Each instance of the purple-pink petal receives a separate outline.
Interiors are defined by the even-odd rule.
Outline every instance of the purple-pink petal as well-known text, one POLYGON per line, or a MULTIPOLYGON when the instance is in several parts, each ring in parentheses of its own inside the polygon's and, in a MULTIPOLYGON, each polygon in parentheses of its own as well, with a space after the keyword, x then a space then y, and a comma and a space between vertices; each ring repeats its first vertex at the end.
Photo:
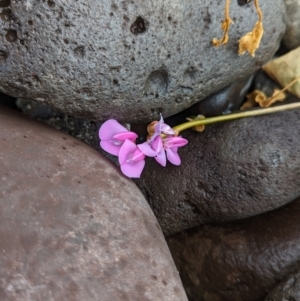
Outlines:
POLYGON ((164 142, 164 148, 167 149, 174 147, 181 147, 187 144, 188 142, 187 140, 181 137, 172 137, 168 138, 165 138, 163 142, 164 142))
POLYGON ((161 136, 157 136, 151 144, 152 149, 156 152, 156 154, 160 153, 163 148, 163 144, 161 136))
POLYGON ((156 137, 161 135, 162 133, 168 135, 174 135, 175 133, 175 131, 168 125, 164 123, 164 120, 161 113, 160 115, 161 117, 159 121, 156 125, 155 128, 155 132, 152 136, 150 140, 147 142, 152 143, 156 137))
POLYGON ((100 140, 100 145, 102 149, 111 154, 117 156, 119 155, 120 147, 120 145, 116 145, 108 141, 102 140, 101 142, 100 140))
POLYGON ((133 154, 130 160, 134 162, 140 161, 145 159, 145 154, 138 148, 137 147, 133 154))
POLYGON ((127 139, 133 142, 137 139, 138 135, 136 133, 127 131, 127 132, 120 133, 113 136, 113 140, 114 139, 121 141, 125 141, 127 139))
POLYGON ((164 149, 161 149, 161 150, 157 155, 155 158, 155 159, 158 163, 164 167, 166 166, 166 155, 164 149))
POLYGON ((99 130, 99 138, 102 140, 111 140, 113 137, 114 136, 120 133, 128 132, 129 131, 115 120, 111 119, 102 124, 102 125, 99 130))
POLYGON ((179 165, 181 164, 181 160, 177 152, 177 148, 168 148, 170 149, 166 149, 166 153, 168 161, 173 164, 175 165, 179 165))
POLYGON ((147 156, 151 157, 155 157, 157 154, 152 148, 148 142, 145 142, 136 146, 147 156))
POLYGON ((164 123, 161 127, 161 132, 167 135, 174 135, 175 133, 175 131, 168 125, 164 123))
POLYGON ((125 163, 121 165, 121 169, 122 173, 128 177, 133 178, 140 178, 140 176, 144 168, 145 164, 145 160, 142 160, 140 161, 128 163, 125 163))
POLYGON ((161 113, 160 115, 160 119, 156 126, 155 127, 155 133, 159 135, 161 134, 162 127, 164 123, 164 120, 161 113))
POLYGON ((127 160, 131 158, 137 147, 136 144, 129 140, 125 140, 125 141, 121 147, 119 153, 119 162, 121 165, 125 163, 127 160))

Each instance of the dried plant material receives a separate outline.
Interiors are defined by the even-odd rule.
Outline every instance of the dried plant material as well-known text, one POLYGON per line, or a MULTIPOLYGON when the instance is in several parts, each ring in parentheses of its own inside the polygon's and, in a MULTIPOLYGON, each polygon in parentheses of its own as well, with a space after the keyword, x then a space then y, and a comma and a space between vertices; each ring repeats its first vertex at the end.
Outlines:
POLYGON ((254 99, 252 98, 251 98, 247 100, 246 101, 240 108, 241 111, 251 109, 254 107, 255 107, 256 103, 254 99))
POLYGON ((281 90, 277 89, 275 89, 273 95, 265 100, 260 102, 259 103, 260 107, 268 107, 275 103, 276 102, 281 102, 286 98, 286 94, 281 90))
POLYGON ((248 33, 239 40, 239 49, 238 51, 239 55, 243 55, 247 50, 251 56, 254 57, 255 55, 255 51, 259 48, 260 42, 264 32, 262 23, 260 21, 255 24, 253 31, 252 31, 248 33))
POLYGON ((297 48, 282 56, 269 62, 263 66, 263 70, 274 80, 277 82, 288 91, 295 96, 300 98, 300 81, 299 77, 300 73, 300 47, 297 48))
POLYGON ((230 19, 229 14, 229 8, 230 0, 226 0, 225 11, 225 20, 223 21, 222 22, 221 28, 224 32, 223 36, 221 39, 217 39, 215 38, 212 40, 212 44, 217 47, 221 45, 227 44, 229 39, 228 31, 229 31, 230 24, 233 24, 233 21, 230 19))
POLYGON ((248 33, 239 40, 239 49, 238 51, 239 55, 243 55, 246 51, 248 51, 250 55, 254 57, 255 56, 255 52, 259 47, 262 36, 264 31, 262 21, 262 13, 258 5, 258 0, 255 0, 254 3, 259 17, 259 21, 257 22, 256 23, 252 31, 248 33))
POLYGON ((259 106, 264 108, 269 107, 274 103, 283 101, 286 97, 286 94, 280 90, 279 89, 275 89, 271 97, 267 97, 265 93, 263 91, 259 90, 255 90, 250 93, 246 95, 246 101, 240 109, 243 110, 249 109, 255 107, 257 103, 259 106))
POLYGON ((240 109, 243 110, 250 109, 256 106, 256 105, 261 99, 265 99, 267 98, 264 92, 263 92, 259 90, 255 90, 250 93, 246 95, 246 102, 242 105, 240 109))
MULTIPOLYGON (((203 115, 197 115, 196 117, 190 116, 192 117, 186 118, 186 120, 191 121, 201 120, 205 119, 205 116, 203 115)), ((194 127, 191 129, 197 132, 201 132, 204 131, 205 127, 205 125, 199 125, 194 127)))

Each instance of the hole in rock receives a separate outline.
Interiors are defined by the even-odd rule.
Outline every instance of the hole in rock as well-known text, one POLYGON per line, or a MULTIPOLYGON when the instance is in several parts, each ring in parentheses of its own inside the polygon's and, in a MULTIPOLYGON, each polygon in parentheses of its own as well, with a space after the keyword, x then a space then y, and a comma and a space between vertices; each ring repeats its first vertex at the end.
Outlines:
POLYGON ((145 32, 147 28, 146 29, 146 24, 145 20, 141 17, 139 16, 134 22, 131 26, 130 29, 131 32, 136 35, 139 34, 143 33, 145 32))
POLYGON ((47 3, 49 7, 54 7, 55 6, 55 2, 52 0, 48 0, 47 3))
POLYGON ((237 0, 238 5, 242 6, 250 2, 252 0, 237 0))
POLYGON ((9 29, 5 35, 6 40, 9 42, 15 42, 17 39, 17 32, 15 30, 11 29, 9 29))
POLYGON ((13 15, 11 9, 7 8, 5 8, 5 10, 4 8, 0 14, 0 17, 2 21, 7 22, 11 21, 13 19, 13 15))
POLYGON ((165 70, 154 70, 148 77, 145 84, 145 93, 148 94, 157 96, 166 94, 168 89, 169 80, 169 76, 167 71, 165 70))
POLYGON ((11 2, 10 0, 0 0, 0 7, 6 7, 10 6, 11 2))
POLYGON ((0 63, 6 59, 7 59, 8 55, 8 53, 2 50, 0 50, 0 63))
POLYGON ((79 46, 75 48, 74 51, 74 55, 78 57, 83 58, 85 53, 85 49, 84 46, 79 46))

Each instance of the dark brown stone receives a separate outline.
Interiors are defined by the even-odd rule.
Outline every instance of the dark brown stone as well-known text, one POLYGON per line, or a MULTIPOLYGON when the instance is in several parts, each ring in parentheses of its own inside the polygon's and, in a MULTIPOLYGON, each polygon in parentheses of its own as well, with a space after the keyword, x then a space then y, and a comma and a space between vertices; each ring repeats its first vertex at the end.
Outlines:
POLYGON ((282 282, 269 294, 265 300, 266 301, 296 301, 300 300, 300 274, 299 272, 288 276, 286 280, 282 282))
POLYGON ((182 136, 188 140, 189 144, 179 149, 179 153, 183 163, 179 166, 168 164, 166 168, 162 167, 152 158, 148 159, 141 178, 135 181, 146 197, 152 208, 165 234, 170 234, 205 223, 219 221, 227 221, 256 215, 279 207, 291 201, 300 195, 300 130, 297 126, 300 122, 300 110, 294 110, 271 115, 249 118, 208 126, 203 133, 197 133, 190 130, 182 132, 182 136))
POLYGON ((165 117, 175 114, 189 107, 205 97, 252 73, 270 59, 277 49, 285 30, 285 9, 283 0, 269 0, 259 1, 263 13, 264 35, 254 58, 247 54, 243 56, 238 56, 238 39, 251 30, 258 18, 252 2, 242 8, 236 1, 231 1, 230 16, 234 23, 230 28, 228 45, 216 48, 212 44, 212 38, 222 38, 221 22, 224 18, 225 1, 213 1, 209 0, 195 1, 172 0, 167 2, 159 0, 152 1, 112 0, 50 0, 40 1, 2 0, 3 5, 0 47, 0 91, 15 97, 30 98, 68 115, 95 120, 105 120, 109 118, 130 122, 149 122, 159 117, 159 113, 163 113, 165 117))
MULTIPOLYGON (((300 245, 300 198, 282 208, 254 217, 221 225, 205 226, 186 231, 169 238, 168 243, 190 301, 262 301, 273 288, 290 274, 299 271, 300 245)), ((266 299, 274 301, 299 300, 299 298, 283 299, 266 299)))
POLYGON ((41 300, 90 301, 134 300, 138 301, 161 300, 187 300, 171 256, 160 228, 148 204, 140 192, 132 182, 121 175, 119 171, 96 151, 74 138, 59 132, 1 106, 0 111, 0 282, 0 301, 37 301, 41 300))

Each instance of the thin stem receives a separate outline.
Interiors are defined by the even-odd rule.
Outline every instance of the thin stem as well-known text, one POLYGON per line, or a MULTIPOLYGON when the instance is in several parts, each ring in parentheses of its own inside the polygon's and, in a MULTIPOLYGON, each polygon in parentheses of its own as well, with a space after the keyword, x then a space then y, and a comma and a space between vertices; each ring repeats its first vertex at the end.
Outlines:
POLYGON ((256 8, 259 18, 259 22, 263 22, 262 21, 263 16, 260 8, 259 7, 258 0, 254 0, 254 4, 256 8))
POLYGON ((299 79, 300 81, 300 76, 297 77, 291 82, 281 90, 273 96, 271 98, 270 96, 269 102, 270 102, 280 94, 285 91, 291 86, 297 82, 299 79))
POLYGON ((223 35, 224 36, 220 39, 216 39, 215 37, 212 41, 212 44, 217 47, 224 44, 227 44, 229 37, 228 33, 229 31, 230 24, 234 22, 230 19, 229 13, 229 9, 230 1, 232 0, 226 0, 225 11, 225 19, 222 23, 221 27, 224 32, 223 35))
POLYGON ((179 132, 180 132, 187 129, 195 127, 195 126, 204 125, 220 122, 249 117, 263 115, 293 109, 300 108, 300 102, 296 102, 298 103, 294 103, 275 107, 259 109, 248 111, 230 114, 214 117, 207 118, 200 120, 192 121, 184 123, 180 125, 174 127, 173 129, 179 132))
POLYGON ((232 0, 228 0, 226 1, 225 10, 225 18, 226 20, 230 20, 229 12, 229 8, 230 2, 232 0))

